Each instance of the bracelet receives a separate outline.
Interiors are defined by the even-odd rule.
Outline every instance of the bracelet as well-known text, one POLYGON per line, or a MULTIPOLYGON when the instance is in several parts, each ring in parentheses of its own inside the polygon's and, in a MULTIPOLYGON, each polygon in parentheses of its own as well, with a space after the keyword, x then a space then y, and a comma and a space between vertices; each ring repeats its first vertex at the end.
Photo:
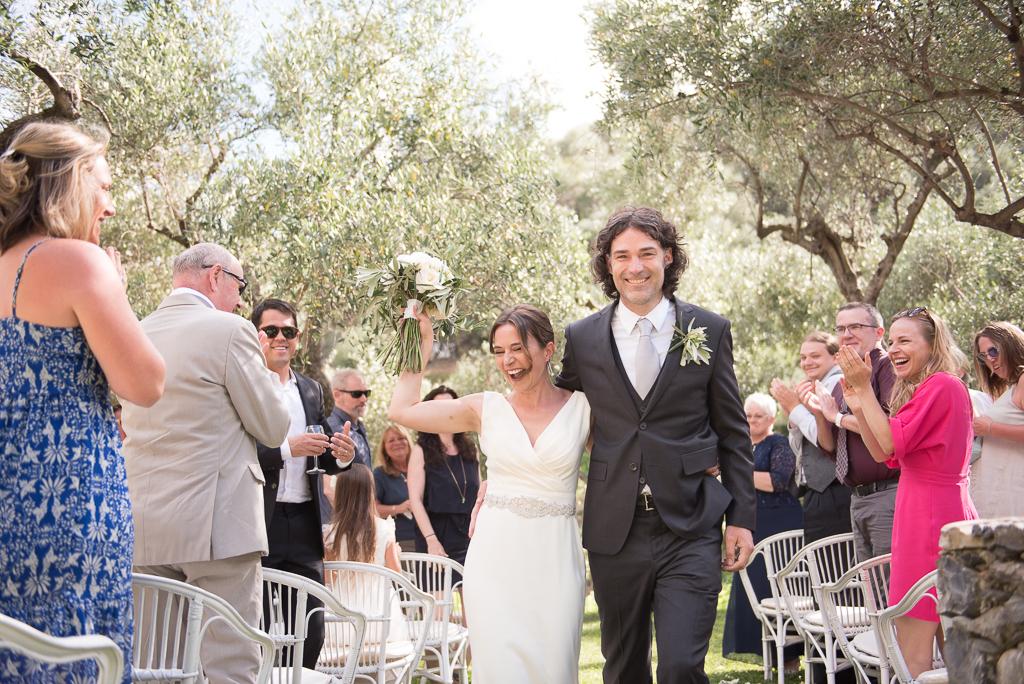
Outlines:
POLYGON ((435 537, 436 539, 436 534, 432 533, 428 535, 425 535, 425 539, 432 537, 435 537))
POLYGON ((833 422, 836 427, 842 429, 842 419, 846 414, 839 412, 838 411, 833 422))

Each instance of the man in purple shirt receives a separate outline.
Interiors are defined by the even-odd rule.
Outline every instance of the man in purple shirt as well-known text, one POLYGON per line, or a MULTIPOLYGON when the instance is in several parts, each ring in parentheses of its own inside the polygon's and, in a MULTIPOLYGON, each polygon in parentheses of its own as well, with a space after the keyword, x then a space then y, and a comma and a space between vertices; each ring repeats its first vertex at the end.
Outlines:
MULTIPOLYGON (((847 409, 843 400, 841 384, 837 384, 831 394, 819 395, 820 411, 815 411, 818 428, 818 439, 821 450, 836 461, 837 479, 851 488, 851 522, 858 562, 889 553, 891 549, 891 539, 897 487, 900 472, 874 460, 861 436, 857 418, 847 409)), ((873 305, 861 302, 849 302, 837 310, 835 332, 841 345, 855 349, 862 357, 870 353, 872 369, 871 384, 876 397, 887 414, 895 375, 891 362, 882 346, 882 339, 885 331, 882 316, 873 305)))

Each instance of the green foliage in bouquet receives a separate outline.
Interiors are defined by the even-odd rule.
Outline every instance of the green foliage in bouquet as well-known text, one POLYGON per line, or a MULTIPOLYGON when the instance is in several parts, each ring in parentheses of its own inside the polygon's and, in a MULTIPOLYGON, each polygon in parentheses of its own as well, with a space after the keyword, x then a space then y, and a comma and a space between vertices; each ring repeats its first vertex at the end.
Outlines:
POLYGON ((462 293, 461 280, 455 276, 445 262, 425 252, 414 252, 395 256, 387 266, 376 269, 359 269, 356 283, 366 287, 365 319, 377 335, 390 335, 380 355, 381 364, 392 374, 399 375, 406 370, 418 373, 424 369, 420 352, 421 337, 418 323, 411 308, 416 300, 432 319, 434 332, 437 337, 448 336, 467 328, 468 321, 457 313, 457 302, 462 293))

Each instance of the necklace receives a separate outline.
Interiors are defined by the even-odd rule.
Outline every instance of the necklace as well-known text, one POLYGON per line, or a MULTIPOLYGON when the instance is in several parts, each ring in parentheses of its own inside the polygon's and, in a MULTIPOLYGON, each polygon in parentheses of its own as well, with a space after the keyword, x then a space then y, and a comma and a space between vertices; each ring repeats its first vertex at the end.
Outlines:
POLYGON ((466 494, 468 490, 468 482, 466 476, 464 460, 459 456, 463 479, 463 486, 460 487, 459 483, 449 463, 449 458, 446 454, 444 462, 451 476, 457 490, 460 496, 460 504, 466 504, 466 494))

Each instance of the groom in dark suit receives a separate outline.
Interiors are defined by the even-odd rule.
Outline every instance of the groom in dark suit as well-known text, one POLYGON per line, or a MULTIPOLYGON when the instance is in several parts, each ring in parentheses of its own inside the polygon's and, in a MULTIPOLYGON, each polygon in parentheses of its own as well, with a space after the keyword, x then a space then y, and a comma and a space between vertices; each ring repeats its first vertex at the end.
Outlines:
POLYGON ((721 585, 721 570, 736 571, 745 566, 751 553, 756 508, 751 442, 734 372, 729 322, 714 313, 675 299, 673 293, 687 262, 674 226, 653 209, 628 207, 615 212, 596 239, 592 263, 593 274, 613 303, 600 311, 568 326, 559 387, 585 392, 593 412, 593 442, 583 521, 583 544, 588 552, 600 618, 605 684, 641 684, 651 681, 651 613, 658 642, 658 684, 708 683, 704 667, 721 585), (723 514, 726 521, 724 551, 722 529, 723 514), (720 470, 721 482, 712 475, 720 470))

